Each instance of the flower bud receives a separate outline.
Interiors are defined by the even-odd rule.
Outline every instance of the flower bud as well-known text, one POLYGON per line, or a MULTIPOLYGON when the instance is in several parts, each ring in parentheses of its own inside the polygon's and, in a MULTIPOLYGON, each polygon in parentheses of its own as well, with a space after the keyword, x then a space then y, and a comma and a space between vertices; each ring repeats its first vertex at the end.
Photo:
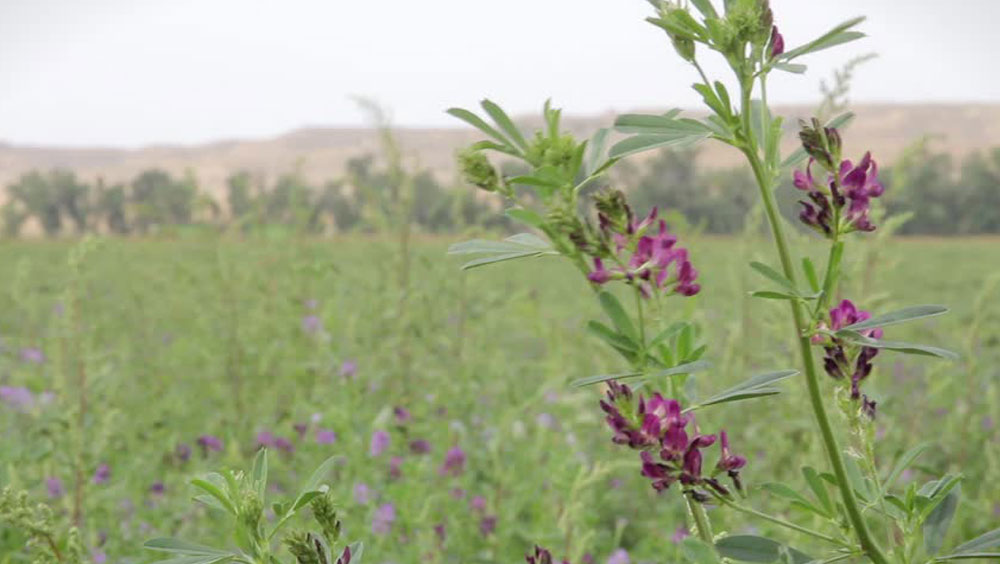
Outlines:
POLYGON ((479 151, 470 149, 459 152, 458 157, 459 167, 465 181, 486 191, 491 192, 497 191, 500 185, 499 176, 495 168, 491 165, 486 156, 479 151))

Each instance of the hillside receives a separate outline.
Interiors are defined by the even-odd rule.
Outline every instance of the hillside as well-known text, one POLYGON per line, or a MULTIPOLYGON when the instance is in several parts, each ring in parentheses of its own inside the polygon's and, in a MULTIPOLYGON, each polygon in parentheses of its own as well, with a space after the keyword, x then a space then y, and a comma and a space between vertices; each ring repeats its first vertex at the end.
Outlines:
MULTIPOLYGON (((153 146, 129 150, 108 148, 19 146, 0 143, 0 185, 5 186, 26 171, 59 167, 72 169, 89 181, 101 176, 108 182, 126 181, 142 170, 157 166, 177 175, 193 170, 203 187, 216 194, 224 189, 226 177, 235 171, 246 170, 270 178, 299 167, 306 178, 316 182, 339 176, 350 158, 377 150, 377 140, 372 130, 316 127, 297 130, 271 139, 235 140, 188 146, 153 146)), ((853 154, 869 148, 884 162, 893 162, 908 144, 928 134, 936 139, 935 148, 959 156, 987 147, 1000 146, 1000 104, 971 104, 911 105, 867 104, 854 107, 858 118, 845 137, 848 151, 853 154)), ((433 171, 443 181, 453 174, 452 158, 456 148, 480 137, 470 129, 428 129, 402 128, 396 133, 410 161, 433 171)), ((738 163, 733 151, 708 143, 699 154, 699 160, 705 167, 725 167, 738 163)), ((568 116, 564 125, 576 134, 585 135, 613 121, 611 113, 598 116, 568 116)), ((808 106, 778 108, 782 115, 794 117, 810 115, 808 106)), ((788 147, 795 143, 795 135, 785 135, 788 147)), ((533 119, 521 120, 530 127, 533 119)))

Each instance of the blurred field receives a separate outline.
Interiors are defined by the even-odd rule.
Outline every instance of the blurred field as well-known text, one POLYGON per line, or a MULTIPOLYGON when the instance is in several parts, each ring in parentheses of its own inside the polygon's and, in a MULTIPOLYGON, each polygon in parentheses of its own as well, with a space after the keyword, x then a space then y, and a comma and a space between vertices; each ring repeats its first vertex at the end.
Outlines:
MULTIPOLYGON (((160 534, 206 540, 222 521, 189 503, 191 476, 220 467, 248 467, 259 431, 291 438, 295 451, 273 457, 278 490, 291 489, 326 456, 339 454, 335 487, 342 501, 347 537, 366 541, 366 562, 514 562, 536 541, 578 560, 589 552, 601 563, 619 546, 629 551, 633 562, 661 562, 685 516, 677 495, 656 496, 639 474, 634 455, 612 447, 597 405, 599 389, 569 389, 573 378, 622 370, 615 356, 583 330, 586 320, 601 315, 581 284, 556 258, 506 264, 461 273, 442 239, 422 239, 413 246, 407 269, 391 239, 205 239, 196 236, 170 241, 105 240, 93 247, 75 273, 68 262, 76 244, 53 242, 0 242, 0 386, 27 386, 38 396, 25 410, 0 402, 0 482, 25 486, 39 499, 47 498, 45 478, 61 478, 69 492, 51 501, 58 512, 70 512, 76 466, 84 473, 85 540, 116 560, 144 562, 141 541, 160 534), (394 503, 397 518, 388 537, 373 533, 370 523, 378 505, 394 503), (439 473, 446 450, 457 445, 468 455, 465 471, 455 477, 439 473), (376 428, 391 432, 390 449, 376 458, 369 454, 369 439, 376 428), (218 435, 226 443, 223 452, 203 455, 194 442, 202 434, 218 435), (76 432, 81 378, 87 379, 83 432, 76 432), (109 482, 94 485, 89 478, 101 462, 112 468, 109 482), (431 453, 413 455, 407 445, 416 438, 430 441, 431 453), (391 411, 397 405, 412 411, 412 421, 398 424, 391 411), (317 444, 317 428, 336 431, 335 444, 317 444), (187 463, 173 455, 179 443, 195 448, 187 463), (41 349, 44 363, 22 358, 24 348, 41 349), (390 475, 390 456, 402 457, 399 478, 390 475), (356 376, 341 375, 344 361, 357 361, 356 376), (149 491, 156 481, 165 483, 166 496, 149 491), (292 424, 312 422, 301 439, 292 424), (369 487, 369 500, 359 499, 358 483, 369 487), (443 542, 432 530, 439 522, 446 527, 443 542), (484 520, 496 516, 495 532, 484 520)), ((948 347, 963 354, 958 363, 884 353, 867 388, 879 401, 880 457, 885 468, 903 450, 923 440, 935 444, 905 480, 927 481, 947 472, 964 473, 963 500, 948 542, 978 534, 1000 521, 1000 383, 1000 238, 974 239, 903 239, 851 249, 848 259, 850 298, 875 312, 918 303, 942 303, 954 309, 950 315, 887 330, 887 336, 948 347)), ((710 393, 758 371, 796 367, 783 305, 745 297, 763 285, 745 265, 753 259, 774 263, 767 241, 701 237, 689 242, 705 290, 695 299, 679 302, 675 316, 700 323, 714 369, 693 379, 696 394, 710 393)), ((699 419, 728 429, 736 449, 751 458, 744 479, 752 487, 777 478, 801 485, 800 465, 824 466, 801 380, 786 382, 784 394, 734 409, 701 412, 699 419), (797 448, 769 449, 777 441, 797 448)), ((17 562, 12 551, 22 540, 0 529, 0 562, 17 562)), ((754 488, 751 503, 781 512, 796 511, 754 488)), ((808 551, 811 541, 764 528, 759 530, 808 551)), ((718 514, 716 532, 741 530, 718 514)))

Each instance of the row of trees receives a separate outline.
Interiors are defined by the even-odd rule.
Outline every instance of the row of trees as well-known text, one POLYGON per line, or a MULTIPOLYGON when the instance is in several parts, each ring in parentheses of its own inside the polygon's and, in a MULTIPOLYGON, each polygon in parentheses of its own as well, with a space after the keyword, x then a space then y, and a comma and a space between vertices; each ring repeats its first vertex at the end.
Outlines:
MULTIPOLYGON (((7 187, 7 201, 0 211, 3 233, 10 238, 25 233, 25 225, 31 220, 48 236, 93 232, 145 235, 167 227, 191 225, 231 226, 247 232, 279 224, 312 234, 381 230, 401 187, 372 155, 351 159, 344 178, 313 186, 295 171, 270 182, 243 171, 228 178, 224 204, 200 189, 193 173, 177 178, 161 170, 144 171, 127 184, 85 183, 69 171, 29 172, 7 187)), ((911 212, 913 217, 900 229, 901 234, 955 235, 1000 233, 1000 148, 970 155, 957 163, 947 154, 932 152, 925 142, 913 146, 896 165, 881 172, 888 189, 883 200, 890 213, 911 212)), ((743 229, 746 215, 756 201, 752 178, 743 170, 698 170, 694 152, 665 150, 645 164, 621 167, 614 181, 629 190, 639 213, 655 205, 682 214, 686 221, 712 233, 736 233, 743 229)), ((499 203, 478 200, 475 191, 440 184, 427 170, 406 178, 411 222, 424 232, 447 232, 474 225, 503 229, 506 225, 492 209, 499 203)), ((785 211, 789 216, 798 212, 790 206, 785 211)), ((782 190, 795 191, 789 182, 782 190)))

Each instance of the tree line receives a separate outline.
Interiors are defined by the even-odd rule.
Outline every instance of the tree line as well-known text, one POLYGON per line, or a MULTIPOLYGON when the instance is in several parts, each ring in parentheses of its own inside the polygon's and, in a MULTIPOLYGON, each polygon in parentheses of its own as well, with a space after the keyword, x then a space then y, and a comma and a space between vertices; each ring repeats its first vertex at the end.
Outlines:
MULTIPOLYGON (((310 183, 296 170, 270 181, 243 171, 228 177, 225 193, 218 199, 201 189, 192 172, 178 177, 157 169, 143 171, 127 183, 84 182, 69 170, 31 171, 6 187, 6 202, 0 209, 3 233, 7 238, 23 235, 30 220, 44 234, 51 237, 96 232, 124 235, 148 235, 180 226, 207 226, 220 229, 233 228, 247 233, 279 225, 310 234, 380 231, 398 199, 407 197, 411 223, 419 230, 431 233, 453 232, 473 225, 505 230, 511 226, 495 212, 502 203, 482 200, 468 187, 442 184, 428 170, 407 176, 404 188, 372 154, 350 159, 344 177, 317 184, 310 183)), ((1000 148, 974 153, 958 161, 921 143, 912 146, 898 162, 880 172, 887 189, 883 200, 888 214, 912 214, 898 232, 904 235, 966 235, 1000 233, 1000 148)), ((708 233, 727 234, 742 232, 747 214, 757 200, 752 178, 743 169, 700 169, 693 150, 664 150, 644 163, 621 166, 613 181, 628 191, 639 214, 656 205, 708 233)), ((789 181, 781 188, 785 214, 793 218, 798 194, 789 181)))

